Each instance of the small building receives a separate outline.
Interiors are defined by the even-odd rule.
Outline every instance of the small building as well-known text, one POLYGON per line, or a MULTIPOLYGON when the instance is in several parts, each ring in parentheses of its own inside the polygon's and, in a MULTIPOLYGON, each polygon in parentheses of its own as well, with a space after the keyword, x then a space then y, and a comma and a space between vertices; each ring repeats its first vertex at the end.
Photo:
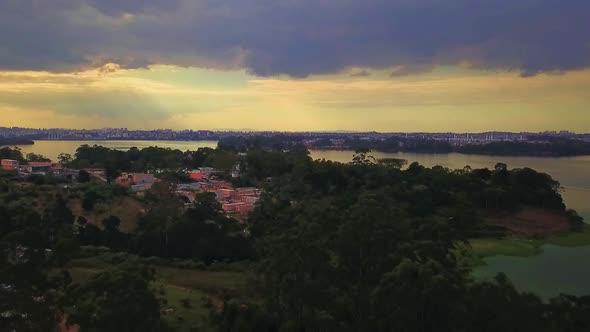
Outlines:
POLYGON ((231 189, 222 188, 215 191, 218 196, 224 199, 226 199, 233 198, 235 195, 235 190, 231 189))
POLYGON ((64 173, 64 169, 62 164, 60 163, 52 163, 51 170, 53 174, 57 175, 61 175, 64 173))
POLYGON ((143 192, 147 191, 152 188, 151 187, 153 183, 148 183, 150 184, 143 184, 131 185, 131 188, 133 192, 143 192))
POLYGON ((177 190, 182 191, 196 191, 201 189, 201 183, 197 182, 198 183, 181 183, 177 184, 177 190))
POLYGON ((153 174, 139 173, 133 173, 132 176, 134 184, 138 185, 141 184, 153 184, 156 180, 154 175, 153 174))
POLYGON ((236 188, 236 195, 240 196, 245 195, 259 195, 260 191, 259 189, 252 187, 243 187, 241 188, 236 188))
POLYGON ((116 178, 115 181, 117 183, 123 186, 128 187, 132 186, 133 184, 133 179, 131 175, 129 174, 122 174, 122 175, 116 178))
POLYGON ((250 212, 254 210, 254 204, 249 204, 241 202, 237 202, 235 203, 228 203, 222 204, 222 208, 225 212, 229 213, 233 213, 244 214, 250 212))
POLYGON ((18 172, 20 165, 19 161, 10 159, 2 159, 0 162, 0 166, 2 170, 11 171, 16 171, 18 172))
POLYGON ((136 185, 147 185, 151 186, 156 180, 153 174, 139 173, 125 173, 115 179, 115 182, 119 184, 124 186, 129 187, 136 185))
POLYGON ((205 173, 200 171, 192 171, 188 173, 190 179, 194 181, 200 181, 204 179, 205 177, 205 173))
POLYGON ((26 172, 33 174, 45 175, 51 173, 52 171, 53 164, 50 162, 28 162, 28 163, 25 167, 26 172))
POLYGON ((208 185, 208 189, 212 190, 227 189, 231 189, 232 187, 231 183, 230 183, 226 181, 216 180, 212 180, 207 183, 208 185))
POLYGON ((237 200, 248 204, 252 204, 256 203, 259 199, 259 196, 255 196, 243 195, 242 196, 238 196, 237 200))

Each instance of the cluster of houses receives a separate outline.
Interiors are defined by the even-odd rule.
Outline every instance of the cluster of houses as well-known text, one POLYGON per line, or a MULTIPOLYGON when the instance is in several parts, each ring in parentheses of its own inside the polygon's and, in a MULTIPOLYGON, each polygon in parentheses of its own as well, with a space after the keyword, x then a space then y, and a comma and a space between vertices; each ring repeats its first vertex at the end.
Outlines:
POLYGON ((261 190, 257 188, 248 187, 246 188, 225 188, 215 191, 217 200, 221 203, 224 211, 228 213, 232 213, 243 214, 251 212, 254 208, 255 203, 260 199, 261 190))
MULTIPOLYGON (((215 193, 217 201, 220 203, 224 211, 229 214, 246 214, 254 209, 255 204, 258 200, 261 194, 261 190, 257 188, 234 188, 232 184, 228 181, 218 179, 215 175, 220 172, 210 167, 203 167, 195 170, 187 171, 187 174, 191 182, 177 184, 176 188, 177 192, 180 196, 186 197, 189 202, 194 202, 197 193, 207 192, 211 192, 215 193)), ((61 164, 49 162, 29 162, 22 165, 17 160, 2 159, 0 165, 2 170, 15 171, 21 175, 64 175, 68 170, 63 168, 61 164)), ((155 174, 145 173, 124 173, 115 179, 115 183, 129 188, 136 193, 144 192, 150 189, 158 180, 155 175, 166 170, 155 170, 155 174)), ((88 172, 96 177, 105 181, 103 169, 87 169, 88 172)))
MULTIPOLYGON (((255 204, 258 200, 261 194, 261 190, 257 188, 234 188, 230 182, 217 179, 215 175, 220 172, 212 168, 204 167, 196 170, 188 171, 187 175, 192 182, 184 183, 177 183, 176 188, 177 194, 186 198, 189 203, 195 202, 196 193, 208 192, 212 192, 216 194, 216 199, 221 205, 223 210, 229 214, 246 214, 254 209, 255 204)), ((124 173, 115 180, 116 183, 130 188, 135 192, 141 193, 150 189, 154 183, 158 181, 154 174, 142 173, 124 173)))
POLYGON ((216 179, 215 174, 219 172, 214 169, 205 167, 200 169, 188 172, 189 178, 195 182, 187 184, 178 184, 177 189, 180 194, 188 198, 190 202, 194 201, 194 193, 203 192, 211 192, 215 193, 217 201, 221 204, 222 208, 226 213, 233 214, 246 214, 254 209, 255 204, 260 197, 262 191, 260 189, 251 187, 243 188, 234 188, 230 182, 216 179))
POLYGON ((21 165, 19 161, 10 159, 2 159, 0 162, 0 166, 2 170, 9 171, 15 171, 21 175, 27 175, 31 174, 36 175, 61 175, 63 172, 63 168, 60 163, 44 162, 28 162, 21 165))

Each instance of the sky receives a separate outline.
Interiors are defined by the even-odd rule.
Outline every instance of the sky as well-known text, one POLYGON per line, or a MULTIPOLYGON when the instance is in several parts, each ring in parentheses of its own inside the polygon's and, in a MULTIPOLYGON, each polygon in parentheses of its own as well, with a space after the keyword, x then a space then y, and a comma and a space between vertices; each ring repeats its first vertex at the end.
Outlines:
POLYGON ((580 0, 153 0, 0 0, 0 126, 80 128, 125 127, 132 129, 158 128, 311 131, 349 130, 368 131, 388 131, 475 132, 493 130, 528 131, 559 130, 590 132, 590 1, 580 0))

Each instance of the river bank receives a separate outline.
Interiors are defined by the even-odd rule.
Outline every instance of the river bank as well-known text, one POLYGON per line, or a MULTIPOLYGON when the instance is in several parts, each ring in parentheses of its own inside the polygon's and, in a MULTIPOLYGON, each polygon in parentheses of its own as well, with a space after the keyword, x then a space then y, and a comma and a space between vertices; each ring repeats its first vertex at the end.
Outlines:
POLYGON ((539 239, 519 237, 493 238, 487 238, 473 239, 469 240, 471 247, 465 248, 471 256, 469 257, 470 265, 475 266, 486 265, 485 258, 496 256, 505 256, 528 257, 543 254, 543 245, 553 245, 571 248, 577 247, 590 246, 590 225, 586 225, 580 232, 572 232, 565 234, 550 236, 546 238, 539 239))

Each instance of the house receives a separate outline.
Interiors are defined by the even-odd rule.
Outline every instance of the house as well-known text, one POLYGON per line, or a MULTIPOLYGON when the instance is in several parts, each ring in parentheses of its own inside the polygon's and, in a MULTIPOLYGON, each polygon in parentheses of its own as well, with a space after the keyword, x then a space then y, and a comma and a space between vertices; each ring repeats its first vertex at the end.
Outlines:
POLYGON ((226 181, 216 180, 212 180, 208 182, 208 189, 212 190, 227 189, 231 189, 232 187, 231 183, 230 183, 226 181))
POLYGON ((115 182, 121 185, 127 187, 131 187, 129 186, 133 185, 133 179, 131 174, 127 174, 125 173, 115 179, 115 182))
POLYGON ((153 174, 137 173, 133 173, 132 176, 133 181, 135 185, 144 184, 153 184, 156 180, 153 174))
POLYGON ((197 182, 198 183, 181 183, 177 184, 177 190, 182 191, 196 191, 201 189, 201 183, 197 182))
POLYGON ((60 163, 52 163, 51 170, 53 173, 54 174, 58 175, 62 175, 64 171, 63 165, 60 163))
POLYGON ((28 162, 28 163, 25 167, 26 172, 33 174, 45 175, 51 173, 53 168, 53 164, 50 162, 28 162))
POLYGON ((11 171, 16 171, 18 172, 20 165, 20 163, 16 160, 6 159, 2 159, 0 162, 0 167, 2 170, 11 171))
POLYGON ((229 213, 233 213, 244 214, 250 212, 254 210, 254 204, 249 204, 241 202, 237 202, 235 203, 228 203, 222 204, 222 208, 225 212, 229 213))
POLYGON ((200 181, 204 179, 205 177, 205 173, 200 171, 192 171, 188 173, 190 179, 194 181, 200 181))
POLYGON ((150 184, 143 184, 131 185, 131 188, 133 192, 142 192, 147 191, 152 188, 151 187, 153 183, 148 183, 150 184))
POLYGON ((241 195, 243 196, 238 196, 237 200, 241 202, 249 204, 253 204, 257 202, 259 200, 259 196, 255 196, 241 195))
POLYGON ((139 173, 125 173, 115 179, 115 182, 119 184, 127 187, 131 187, 135 191, 144 191, 140 189, 147 188, 148 190, 151 186, 156 180, 153 174, 139 173), (139 186, 135 188, 132 186, 139 186))
POLYGON ((236 188, 236 195, 239 196, 248 195, 246 196, 255 195, 259 195, 260 191, 259 189, 252 187, 244 187, 242 188, 236 188))
POLYGON ((218 196, 224 199, 226 199, 233 198, 235 195, 235 190, 231 189, 222 188, 215 191, 218 196))

